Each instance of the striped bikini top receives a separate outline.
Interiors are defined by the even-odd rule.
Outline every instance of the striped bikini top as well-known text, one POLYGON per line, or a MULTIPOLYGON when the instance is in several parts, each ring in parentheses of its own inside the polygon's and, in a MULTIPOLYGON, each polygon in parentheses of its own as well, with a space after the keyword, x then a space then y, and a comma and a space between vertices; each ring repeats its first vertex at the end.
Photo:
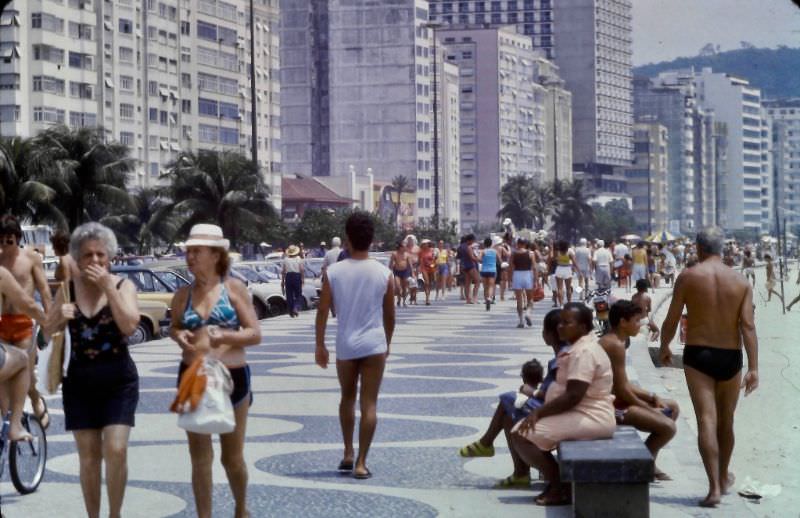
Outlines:
POLYGON ((182 324, 185 329, 192 330, 205 326, 212 325, 218 326, 224 328, 237 329, 241 326, 235 308, 231 305, 229 294, 224 282, 222 282, 222 289, 219 298, 209 314, 208 319, 203 319, 195 310, 192 305, 191 286, 189 292, 189 296, 186 308, 182 318, 182 324))

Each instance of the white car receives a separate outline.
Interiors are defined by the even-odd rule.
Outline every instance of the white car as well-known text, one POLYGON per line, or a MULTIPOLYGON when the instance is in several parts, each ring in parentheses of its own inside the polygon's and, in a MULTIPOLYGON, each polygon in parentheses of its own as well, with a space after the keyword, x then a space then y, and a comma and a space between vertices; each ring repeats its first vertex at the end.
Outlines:
MULTIPOLYGON (((270 273, 259 271, 254 263, 248 262, 241 262, 232 266, 231 271, 232 275, 246 283, 248 289, 252 294, 257 314, 260 319, 288 313, 288 306, 285 295, 281 292, 280 277, 270 273)), ((302 292, 301 311, 316 307, 318 300, 316 289, 309 283, 305 283, 302 292)))

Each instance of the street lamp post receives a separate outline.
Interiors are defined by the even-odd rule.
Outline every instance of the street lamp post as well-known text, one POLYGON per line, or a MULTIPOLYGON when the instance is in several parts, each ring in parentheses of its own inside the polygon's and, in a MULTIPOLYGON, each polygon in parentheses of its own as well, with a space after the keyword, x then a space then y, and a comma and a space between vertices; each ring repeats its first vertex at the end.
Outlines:
POLYGON ((425 26, 433 30, 433 99, 432 103, 433 117, 433 146, 434 182, 434 225, 438 228, 440 221, 439 206, 440 202, 439 189, 438 130, 438 83, 437 78, 438 74, 437 65, 437 45, 436 30, 442 25, 434 22, 428 22, 425 26))
POLYGON ((250 84, 251 106, 251 150, 253 166, 258 170, 258 153, 256 100, 255 60, 255 35, 254 0, 249 0, 250 34, 250 84))

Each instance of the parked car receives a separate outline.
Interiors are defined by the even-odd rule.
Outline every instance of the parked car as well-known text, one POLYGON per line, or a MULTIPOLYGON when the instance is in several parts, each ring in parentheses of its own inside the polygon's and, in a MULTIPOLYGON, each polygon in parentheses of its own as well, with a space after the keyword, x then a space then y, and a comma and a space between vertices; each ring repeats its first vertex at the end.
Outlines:
MULTIPOLYGON (((267 263, 256 261, 248 261, 237 263, 232 267, 232 271, 239 271, 239 273, 253 277, 254 274, 262 282, 260 287, 265 293, 269 293, 271 302, 279 304, 278 311, 271 311, 270 316, 288 313, 288 307, 285 296, 282 292, 280 286, 280 275, 282 263, 271 262, 267 263), (242 271, 249 270, 249 272, 242 271)), ((302 293, 301 310, 305 310, 314 308, 318 305, 319 299, 319 295, 316 286, 308 280, 314 278, 313 274, 306 273, 306 281, 303 286, 302 293)))
POLYGON ((129 345, 134 345, 149 341, 154 338, 159 338, 168 336, 170 323, 170 313, 166 304, 157 301, 149 300, 144 300, 139 298, 138 303, 140 319, 136 329, 132 335, 128 337, 128 341, 129 345))

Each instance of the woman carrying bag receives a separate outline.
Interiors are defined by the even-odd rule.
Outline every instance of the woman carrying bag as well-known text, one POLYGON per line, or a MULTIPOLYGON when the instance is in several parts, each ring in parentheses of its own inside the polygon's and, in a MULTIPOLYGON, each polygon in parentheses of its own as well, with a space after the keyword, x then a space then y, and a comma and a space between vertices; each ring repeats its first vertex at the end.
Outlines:
MULTIPOLYGON (((199 370, 212 368, 215 372, 207 378, 218 383, 220 371, 228 373, 232 382, 230 397, 235 419, 235 427, 232 432, 220 434, 221 458, 235 501, 235 514, 236 518, 248 516, 246 505, 247 470, 243 454, 247 416, 252 397, 250 386, 250 369, 246 362, 245 347, 260 344, 261 335, 251 296, 242 282, 228 277, 229 261, 228 253, 229 241, 223 237, 222 229, 215 225, 199 224, 193 226, 185 244, 187 267, 196 279, 192 284, 177 291, 172 301, 172 321, 170 335, 182 349, 182 360, 179 370, 179 387, 183 376, 194 376, 201 362, 206 365, 199 370), (221 370, 213 360, 221 362, 226 367, 221 370)), ((212 513, 212 472, 213 452, 211 434, 187 431, 192 467, 192 482, 198 518, 210 518, 212 513)))
POLYGON ((68 370, 62 386, 65 429, 74 433, 80 464, 80 479, 87 515, 91 518, 99 518, 101 494, 101 464, 105 460, 105 473, 109 502, 109 516, 119 518, 127 479, 127 445, 139 397, 139 379, 137 369, 128 351, 127 337, 134 332, 140 320, 135 286, 130 282, 109 273, 110 258, 116 255, 117 245, 116 237, 110 229, 98 223, 88 223, 75 228, 68 247, 78 273, 67 285, 67 293, 61 287, 54 300, 69 301, 51 307, 45 328, 47 336, 63 330, 69 334, 71 345, 68 370))

